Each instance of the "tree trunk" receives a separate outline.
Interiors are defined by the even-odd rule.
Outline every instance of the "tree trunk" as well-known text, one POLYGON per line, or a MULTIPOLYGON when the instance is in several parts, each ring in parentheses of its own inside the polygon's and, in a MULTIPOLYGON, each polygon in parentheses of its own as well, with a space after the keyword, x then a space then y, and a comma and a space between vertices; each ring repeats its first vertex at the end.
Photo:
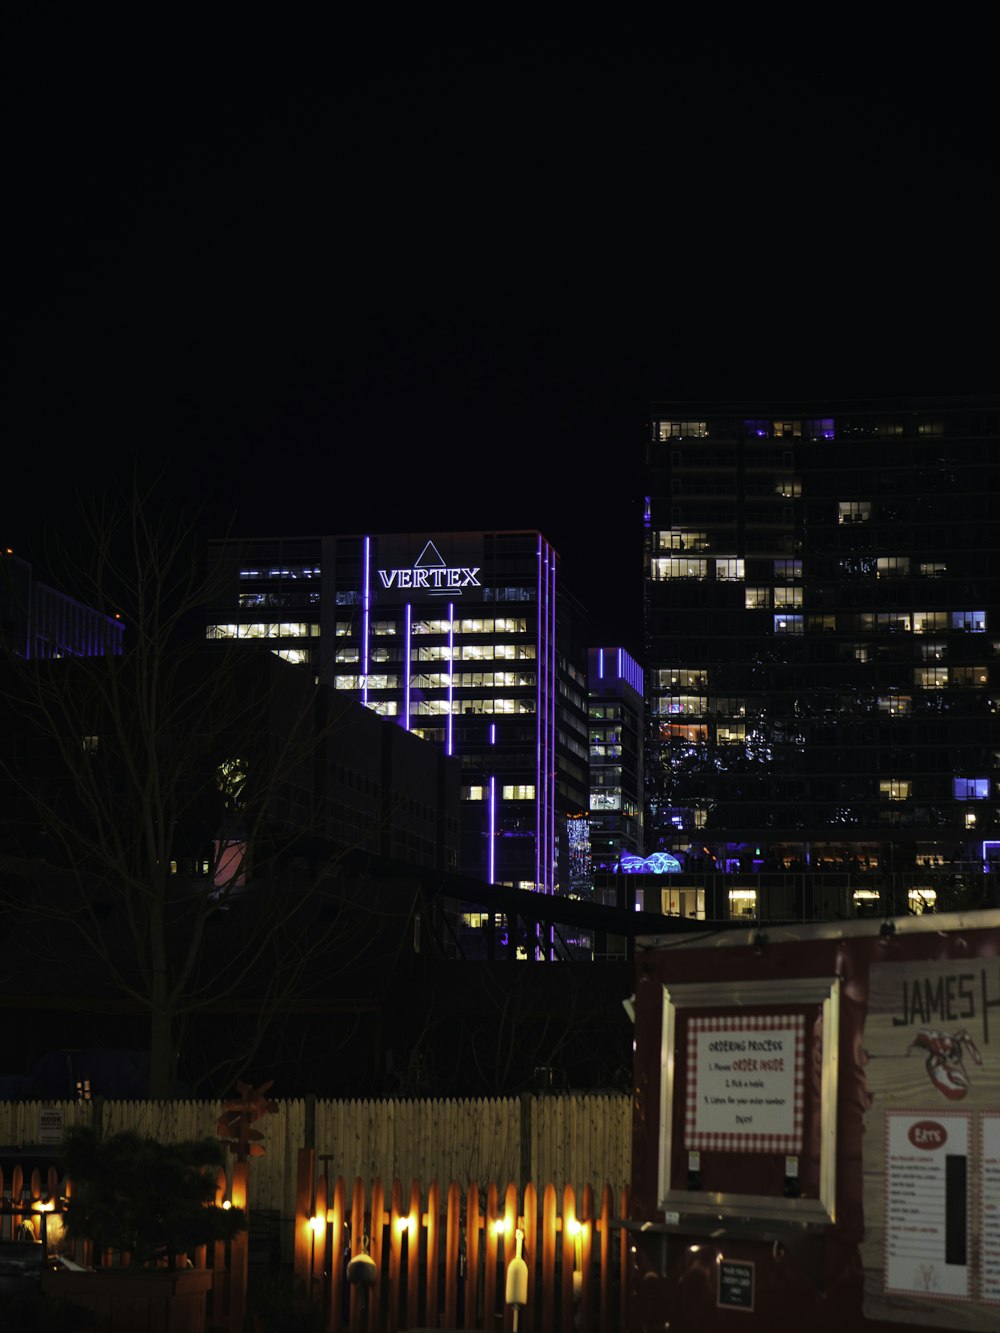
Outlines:
POLYGON ((172 1012, 165 1005, 153 1008, 150 1023, 150 1049, 149 1096, 157 1101, 173 1098, 176 1078, 177 1053, 172 1012))

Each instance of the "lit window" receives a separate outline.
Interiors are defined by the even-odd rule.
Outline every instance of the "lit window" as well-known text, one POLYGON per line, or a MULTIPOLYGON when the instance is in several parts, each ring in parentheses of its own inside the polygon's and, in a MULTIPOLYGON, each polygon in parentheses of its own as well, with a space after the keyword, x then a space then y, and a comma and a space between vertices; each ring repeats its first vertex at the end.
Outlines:
POLYGON ((929 577, 943 577, 947 572, 947 568, 946 564, 938 562, 921 562, 919 566, 919 571, 922 576, 929 577))
POLYGON ((913 611, 913 632, 917 634, 932 633, 947 629, 949 621, 947 611, 913 611))
POLYGON ((799 586, 781 586, 773 588, 774 608, 791 607, 800 607, 803 603, 803 589, 799 586))
POLYGON ((699 716, 704 714, 707 710, 707 700, 706 696, 684 695, 665 695, 653 699, 654 714, 660 716, 679 716, 690 715, 699 716))
POLYGON ((661 531, 657 533, 657 549, 677 551, 705 551, 709 545, 707 532, 678 529, 673 529, 668 531, 661 531))
POLYGON ((951 611, 951 627, 955 629, 973 632, 986 632, 986 611, 951 611))
POLYGON ((955 686, 970 687, 982 686, 988 684, 989 676, 987 666, 956 666, 951 669, 951 684, 955 686))
POLYGON ((800 420, 795 421, 774 421, 772 429, 773 431, 773 438, 799 438, 802 434, 802 424, 800 420))
POLYGON ((706 422, 700 421, 660 421, 658 425, 658 438, 662 441, 671 439, 692 438, 703 438, 708 436, 708 427, 706 422))
POLYGON ((937 893, 932 887, 914 886, 908 890, 908 909, 911 914, 918 915, 935 911, 937 893))
POLYGON ((917 687, 928 689, 941 689, 947 687, 949 679, 949 672, 947 667, 921 667, 914 670, 914 682, 917 687))
POLYGON ((398 703, 394 700, 369 700, 366 706, 372 711, 381 716, 388 716, 392 717, 397 716, 398 708, 398 703))
POLYGON ((977 814, 973 811, 965 811, 964 821, 966 828, 974 828, 977 822, 977 814))
POLYGON ((744 560, 740 558, 719 557, 715 562, 715 571, 717 580, 724 581, 736 581, 744 579, 744 560))
POLYGON ((847 500, 838 502, 838 523, 843 524, 859 523, 869 521, 871 517, 871 502, 867 500, 847 500))
POLYGON ((745 609, 769 609, 771 605, 771 591, 769 587, 758 587, 745 587, 745 609))
POLYGON ((706 579, 708 562, 704 559, 656 557, 652 562, 652 577, 654 581, 660 581, 677 578, 706 579))
POLYGON ((943 661, 946 657, 946 644, 940 641, 930 640, 920 645, 920 654, 923 661, 943 661))
POLYGON ((911 695, 893 695, 879 696, 878 701, 878 711, 895 717, 906 716, 911 713, 912 703, 911 695))
POLYGON ((206 637, 210 639, 233 639, 318 637, 320 633, 319 623, 297 622, 285 622, 269 623, 255 622, 238 624, 219 624, 209 625, 206 630, 206 637))
POLYGON ((908 577, 910 565, 909 558, 904 556, 878 556, 876 563, 877 567, 876 574, 878 578, 908 577))
POLYGON ((877 612, 877 627, 879 631, 884 632, 896 633, 909 632, 911 628, 911 613, 898 611, 877 612))
POLYGON ((806 433, 810 439, 832 440, 835 436, 835 423, 833 418, 821 418, 806 421, 806 433))
POLYGON ((505 784, 502 788, 502 795, 504 800, 535 800, 535 785, 531 783, 529 784, 505 784))
POLYGON ((964 800, 978 800, 987 799, 989 795, 989 779, 985 777, 955 777, 953 781, 953 794, 955 799, 964 800))
POLYGON ((911 795, 911 781, 902 779, 890 778, 879 780, 879 794, 882 799, 895 801, 908 800, 911 795))
POLYGON ((716 737, 718 744, 743 744, 746 739, 746 725, 742 722, 718 723, 716 737))
POLYGON ((774 579, 798 579, 802 577, 802 559, 774 559, 774 579))
POLYGON ((280 659, 296 665, 308 664, 312 659, 310 649, 302 649, 294 648, 292 649, 272 649, 271 652, 280 659))
POLYGON ((485 799, 485 788, 481 785, 473 785, 471 786, 463 786, 461 789, 461 799, 464 801, 481 801, 485 799))
POLYGON ((944 434, 944 425, 943 420, 935 419, 919 423, 917 429, 918 435, 923 436, 939 436, 944 434))
POLYGON ((84 752, 92 754, 97 752, 99 748, 99 737, 96 735, 86 735, 82 737, 82 747, 84 752))
POLYGON ((803 615, 783 614, 774 614, 774 633, 786 635, 802 635, 804 631, 803 615))
POLYGON ((756 915, 757 907, 757 894, 755 889, 743 888, 730 889, 728 894, 730 917, 752 917, 756 915))
POLYGON ((359 659, 359 649, 355 647, 337 649, 335 656, 335 662, 357 663, 359 659))
POLYGON ((706 687, 708 683, 708 671, 703 668, 678 668, 663 668, 658 671, 658 683, 661 688, 697 688, 706 687))
POLYGON ((775 484, 775 494, 785 498, 796 498, 800 497, 802 493, 801 482, 798 478, 779 479, 775 484))

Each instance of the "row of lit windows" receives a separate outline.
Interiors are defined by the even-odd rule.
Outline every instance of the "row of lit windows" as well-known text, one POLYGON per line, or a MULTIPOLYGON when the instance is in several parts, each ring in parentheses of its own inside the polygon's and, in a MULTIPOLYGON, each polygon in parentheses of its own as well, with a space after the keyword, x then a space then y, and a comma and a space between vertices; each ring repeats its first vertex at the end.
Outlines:
MULTIPOLYGON (((518 687, 535 687, 536 681, 535 672, 520 672, 488 671, 455 673, 453 677, 444 672, 424 672, 411 675, 410 680, 411 687, 423 689, 518 687)), ((399 689, 401 679, 397 674, 368 673, 367 684, 370 689, 399 689)), ((339 674, 334 676, 334 687, 339 690, 356 690, 364 687, 366 680, 364 674, 339 674)))
POLYGON ((282 566, 254 566, 241 568, 239 572, 240 579, 248 580, 269 579, 300 579, 319 578, 321 573, 320 565, 313 563, 295 563, 282 566))
MULTIPOLYGON (((839 618, 840 630, 852 629, 876 628, 881 631, 924 633, 949 628, 971 632, 986 632, 986 611, 923 612, 904 612, 892 611, 876 613, 855 613, 839 618)), ((801 615, 775 614, 773 622, 775 634, 802 635, 807 627, 811 631, 835 631, 838 627, 838 617, 831 614, 811 616, 806 618, 801 615)))
MULTIPOLYGON (((531 783, 523 784, 504 784, 500 790, 503 800, 534 800, 536 792, 535 784, 531 783)), ((461 793, 461 799, 467 801, 481 801, 489 799, 489 788, 483 785, 462 786, 461 793)))
POLYGON ((206 630, 206 638, 211 639, 297 638, 320 636, 320 624, 310 622, 288 622, 266 623, 257 622, 242 624, 221 624, 209 625, 206 630))
POLYGON ((738 697, 726 697, 683 695, 664 695, 653 698, 653 714, 658 716, 673 715, 712 715, 742 717, 746 715, 746 699, 738 697))
MULTIPOLYGON (((528 619, 521 617, 476 618, 449 619, 445 618, 413 620, 410 633, 415 636, 437 634, 527 633, 528 619)), ((377 636, 390 636, 403 635, 406 626, 394 620, 373 620, 370 624, 370 634, 377 636)), ((349 637, 360 631, 359 626, 353 621, 338 621, 335 630, 337 637, 349 637)))
MULTIPOLYGON (((957 800, 987 800, 990 794, 990 783, 988 777, 955 777, 953 781, 953 798, 957 800)), ((910 800, 913 794, 913 785, 911 779, 893 778, 886 778, 879 781, 879 794, 882 799, 893 800, 910 800)))
POLYGON ((237 596, 239 607, 301 607, 320 604, 320 594, 318 590, 296 591, 241 593, 237 596))
POLYGON ((411 702, 411 714, 415 716, 439 716, 471 714, 499 715, 508 714, 532 714, 536 711, 534 698, 466 698, 458 699, 418 700, 411 702))
MULTIPOLYGON (((422 645, 411 649, 411 662, 451 661, 534 660, 536 656, 535 644, 465 644, 452 647, 445 645, 422 645)), ((360 660, 360 647, 351 646, 337 648, 335 661, 352 663, 360 660)), ((372 659, 378 661, 392 660, 389 649, 376 647, 372 651, 372 659)))

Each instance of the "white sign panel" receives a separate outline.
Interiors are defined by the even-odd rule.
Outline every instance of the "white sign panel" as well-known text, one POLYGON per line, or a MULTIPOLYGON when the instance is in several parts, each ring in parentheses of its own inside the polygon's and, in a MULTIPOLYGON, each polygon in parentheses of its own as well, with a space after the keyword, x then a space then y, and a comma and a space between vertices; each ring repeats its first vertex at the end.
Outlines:
POLYGON ((885 1194, 884 1218, 885 1288, 887 1292, 940 1299, 968 1299, 971 1293, 969 1250, 969 1182, 970 1116, 960 1113, 899 1112, 886 1115, 885 1194))
POLYGON ((685 1124, 685 1145, 687 1149, 773 1153, 798 1153, 802 1144, 804 1018, 800 1015, 731 1015, 692 1017, 687 1024, 687 1108, 685 1124))

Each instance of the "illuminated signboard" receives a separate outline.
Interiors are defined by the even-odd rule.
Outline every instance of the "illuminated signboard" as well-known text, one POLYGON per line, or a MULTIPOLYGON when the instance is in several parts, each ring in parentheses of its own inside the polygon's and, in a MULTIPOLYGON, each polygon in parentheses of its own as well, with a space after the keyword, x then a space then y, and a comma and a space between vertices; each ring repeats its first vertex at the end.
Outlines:
POLYGON ((410 567, 380 568, 376 571, 383 588, 400 590, 409 589, 424 591, 430 596, 457 596, 466 587, 480 588, 479 578, 480 566, 448 566, 433 542, 429 539, 419 557, 410 567))

